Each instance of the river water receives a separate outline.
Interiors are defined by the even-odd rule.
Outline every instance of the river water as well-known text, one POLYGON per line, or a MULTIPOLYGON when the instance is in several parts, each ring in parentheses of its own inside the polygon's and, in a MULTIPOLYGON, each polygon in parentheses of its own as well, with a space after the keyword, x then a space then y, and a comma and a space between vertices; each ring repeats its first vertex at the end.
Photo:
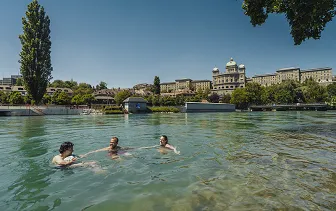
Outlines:
POLYGON ((185 114, 112 115, 108 116, 51 116, 29 117, 0 117, 0 210, 132 210, 175 210, 305 210, 336 210, 336 112, 300 111, 302 112, 253 112, 185 114), (98 163, 99 169, 81 167, 69 169, 58 169, 50 164, 52 157, 58 154, 59 145, 66 140, 74 143, 74 153, 78 155, 97 149, 108 146, 111 136, 118 136, 120 146, 129 147, 140 147, 157 145, 162 134, 167 135, 170 143, 178 148, 180 156, 172 152, 164 153, 157 148, 128 150, 129 155, 120 155, 120 159, 111 159, 106 152, 93 153, 80 161, 94 161, 98 163))

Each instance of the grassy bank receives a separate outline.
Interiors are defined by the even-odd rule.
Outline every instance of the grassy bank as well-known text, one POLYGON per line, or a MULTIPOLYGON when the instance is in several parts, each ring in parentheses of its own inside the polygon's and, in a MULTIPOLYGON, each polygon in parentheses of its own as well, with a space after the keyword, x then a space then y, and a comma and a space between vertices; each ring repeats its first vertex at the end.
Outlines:
POLYGON ((174 107, 148 107, 148 109, 152 112, 167 112, 167 113, 169 112, 176 113, 180 112, 178 108, 174 107))

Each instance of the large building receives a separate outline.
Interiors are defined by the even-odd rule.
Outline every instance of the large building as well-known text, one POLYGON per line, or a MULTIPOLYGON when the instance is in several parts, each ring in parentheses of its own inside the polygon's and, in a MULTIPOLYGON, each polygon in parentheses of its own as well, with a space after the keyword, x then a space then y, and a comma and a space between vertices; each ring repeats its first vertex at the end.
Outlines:
POLYGON ((226 64, 226 68, 225 72, 222 73, 217 67, 214 68, 212 72, 212 81, 213 87, 212 92, 214 92, 218 94, 219 95, 230 94, 237 88, 244 88, 246 84, 246 81, 245 66, 242 64, 238 66, 236 62, 231 58, 229 62, 226 64))
POLYGON ((160 85, 160 89, 161 93, 172 93, 184 91, 196 91, 200 89, 202 90, 211 89, 211 81, 209 80, 200 80, 182 79, 178 79, 174 81, 176 82, 161 83, 160 85))
POLYGON ((22 78, 22 76, 20 75, 11 75, 11 77, 9 78, 4 78, 1 80, 0 81, 0 85, 6 85, 13 86, 15 85, 18 78, 22 78))
POLYGON ((286 80, 293 80, 297 81, 301 83, 305 81, 307 79, 311 78, 322 85, 327 85, 331 83, 332 83, 332 68, 327 67, 325 68, 319 68, 304 70, 299 70, 301 69, 297 67, 294 67, 290 68, 283 68, 276 71, 276 73, 271 74, 257 75, 252 77, 252 81, 260 84, 263 86, 270 86, 274 84, 278 84, 286 80))
MULTIPOLYGON (((24 97, 27 93, 23 86, 18 86, 4 85, 0 85, 0 91, 2 91, 6 93, 14 92, 20 92, 24 97)), ((57 91, 62 91, 66 93, 70 96, 72 96, 73 92, 71 89, 67 88, 57 88, 49 87, 46 89, 46 93, 51 96, 52 95, 57 91)))

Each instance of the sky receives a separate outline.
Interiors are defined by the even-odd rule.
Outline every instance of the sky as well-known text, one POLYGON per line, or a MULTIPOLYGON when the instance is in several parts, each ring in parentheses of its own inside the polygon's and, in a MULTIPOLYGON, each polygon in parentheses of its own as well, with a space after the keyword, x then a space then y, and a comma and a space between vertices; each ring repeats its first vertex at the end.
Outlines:
MULTIPOLYGON (((176 79, 187 78, 194 80, 212 80, 212 69, 216 66, 224 73, 226 63, 232 58, 239 64, 244 64, 246 68, 246 75, 249 77, 260 74, 273 73, 278 69, 288 67, 298 67, 305 69, 324 67, 336 67, 335 53, 336 49, 336 21, 329 22, 320 40, 309 40, 296 47, 292 39, 288 22, 284 15, 271 15, 264 25, 256 27, 251 26, 249 17, 245 16, 241 7, 242 0, 106 0, 39 0, 51 20, 51 30, 53 79, 70 80, 96 85, 101 81, 106 82, 109 88, 116 87, 127 88, 139 83, 153 83, 154 76, 159 76, 162 82, 172 82, 176 79)), ((30 0, 0 0, 0 78, 19 73, 20 66, 18 62, 21 45, 17 35, 22 34, 22 25, 21 20, 24 15, 30 0)))

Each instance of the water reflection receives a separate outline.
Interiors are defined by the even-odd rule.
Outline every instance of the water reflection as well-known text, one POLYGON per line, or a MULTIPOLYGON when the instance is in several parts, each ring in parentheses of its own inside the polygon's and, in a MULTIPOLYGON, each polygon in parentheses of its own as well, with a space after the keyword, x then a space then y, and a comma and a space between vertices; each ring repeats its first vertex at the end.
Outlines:
POLYGON ((8 191, 13 192, 13 198, 12 200, 18 202, 16 210, 24 210, 32 207, 47 198, 49 195, 42 192, 49 185, 48 178, 52 173, 49 168, 48 162, 45 162, 45 159, 41 158, 48 152, 48 144, 46 136, 47 134, 45 130, 45 117, 30 117, 23 119, 23 123, 21 135, 19 136, 18 149, 14 154, 18 157, 18 167, 17 172, 20 172, 20 176, 13 184, 8 187, 8 191))

